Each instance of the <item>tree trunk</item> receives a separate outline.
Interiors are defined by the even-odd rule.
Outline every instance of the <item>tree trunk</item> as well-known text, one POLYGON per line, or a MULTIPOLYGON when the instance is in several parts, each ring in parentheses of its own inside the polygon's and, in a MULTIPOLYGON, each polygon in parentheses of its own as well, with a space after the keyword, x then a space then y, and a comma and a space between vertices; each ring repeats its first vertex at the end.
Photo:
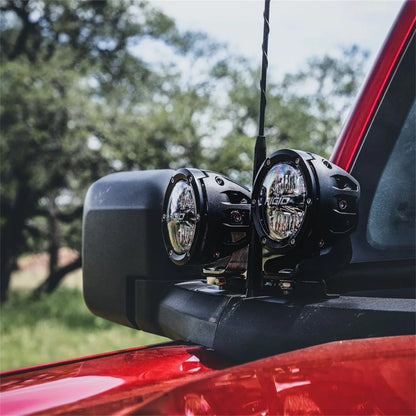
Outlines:
POLYGON ((25 222, 34 205, 35 197, 22 178, 17 191, 14 201, 7 207, 2 204, 2 220, 5 220, 1 230, 0 271, 1 273, 0 280, 1 304, 7 300, 11 273, 16 269, 17 259, 24 251, 25 245, 24 236, 25 222))
POLYGON ((59 268, 49 275, 45 281, 34 290, 33 295, 33 299, 38 299, 43 292, 49 294, 53 293, 60 283, 65 276, 69 273, 76 270, 82 266, 82 260, 81 255, 72 262, 64 266, 59 268))
POLYGON ((57 220, 55 198, 53 195, 50 199, 48 210, 48 228, 49 252, 49 275, 53 275, 58 269, 59 253, 59 228, 57 220))
POLYGON ((0 279, 0 304, 3 304, 7 300, 8 296, 8 292, 11 274, 15 267, 12 265, 15 265, 15 259, 9 257, 3 256, 3 248, 2 250, 1 258, 0 279))

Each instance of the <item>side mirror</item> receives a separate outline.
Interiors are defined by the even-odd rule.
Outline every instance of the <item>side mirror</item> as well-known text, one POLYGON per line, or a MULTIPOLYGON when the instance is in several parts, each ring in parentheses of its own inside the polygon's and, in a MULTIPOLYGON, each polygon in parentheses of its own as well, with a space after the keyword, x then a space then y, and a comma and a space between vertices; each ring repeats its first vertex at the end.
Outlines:
POLYGON ((118 173, 109 175, 97 181, 90 187, 85 200, 83 222, 83 287, 86 304, 94 314, 117 323, 155 333, 162 333, 157 323, 157 308, 167 290, 175 283, 201 277, 202 266, 178 266, 171 262, 166 253, 161 229, 162 207, 166 189, 173 174, 174 170, 152 170, 118 173))

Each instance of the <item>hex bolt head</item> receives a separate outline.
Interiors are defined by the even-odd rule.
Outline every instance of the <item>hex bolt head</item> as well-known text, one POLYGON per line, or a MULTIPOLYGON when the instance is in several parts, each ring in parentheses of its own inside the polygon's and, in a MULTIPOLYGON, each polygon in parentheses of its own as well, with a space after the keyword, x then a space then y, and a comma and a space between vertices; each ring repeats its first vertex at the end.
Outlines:
POLYGON ((217 176, 215 177, 215 181, 216 181, 218 185, 222 186, 224 185, 224 181, 221 177, 217 176))
POLYGON ((347 201, 343 200, 341 200, 338 202, 338 206, 340 210, 345 210, 348 206, 348 205, 347 201))
POLYGON ((323 164, 329 169, 332 169, 332 167, 329 161, 328 161, 324 159, 322 159, 323 164))
POLYGON ((240 211, 236 210, 233 210, 230 214, 231 220, 233 223, 240 224, 242 222, 243 218, 243 216, 240 211))

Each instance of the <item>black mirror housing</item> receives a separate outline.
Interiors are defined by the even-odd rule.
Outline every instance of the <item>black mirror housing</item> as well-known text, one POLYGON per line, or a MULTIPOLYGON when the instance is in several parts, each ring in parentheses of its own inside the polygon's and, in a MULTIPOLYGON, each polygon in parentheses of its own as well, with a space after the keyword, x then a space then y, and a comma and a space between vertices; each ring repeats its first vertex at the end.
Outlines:
POLYGON ((177 282, 198 278, 202 271, 200 267, 190 266, 177 266, 169 260, 164 246, 161 228, 162 207, 166 189, 174 170, 151 170, 116 173, 102 178, 91 186, 85 199, 83 221, 83 287, 86 304, 94 314, 114 322, 156 333, 160 333, 157 323, 157 302, 161 299, 166 288, 177 282))

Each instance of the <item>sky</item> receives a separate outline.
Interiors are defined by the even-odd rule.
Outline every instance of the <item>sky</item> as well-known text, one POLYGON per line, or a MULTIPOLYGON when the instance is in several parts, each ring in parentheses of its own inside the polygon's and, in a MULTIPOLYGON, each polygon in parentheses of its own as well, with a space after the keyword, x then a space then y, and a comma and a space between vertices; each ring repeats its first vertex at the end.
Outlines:
MULTIPOLYGON (((367 71, 372 64, 384 40, 402 5, 402 0, 279 0, 272 0, 270 7, 269 70, 269 76, 278 81, 284 73, 293 72, 302 67, 309 57, 336 53, 342 47, 347 47, 356 44, 370 52, 367 71)), ((150 0, 151 4, 160 9, 175 20, 181 30, 198 30, 208 33, 217 40, 228 43, 232 50, 247 57, 260 65, 261 59, 261 47, 263 35, 263 16, 264 2, 260 0, 150 0)))

